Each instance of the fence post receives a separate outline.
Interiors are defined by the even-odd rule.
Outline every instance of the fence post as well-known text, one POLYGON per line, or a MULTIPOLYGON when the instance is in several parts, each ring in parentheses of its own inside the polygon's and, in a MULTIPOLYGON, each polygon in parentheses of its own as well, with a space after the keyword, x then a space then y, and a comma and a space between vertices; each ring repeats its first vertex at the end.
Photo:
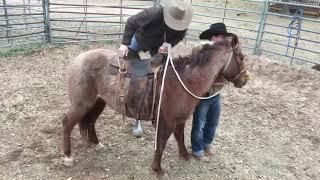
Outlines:
MULTIPOLYGON (((187 29, 184 40, 184 44, 187 45, 187 41, 188 31, 190 30, 187 29)), ((191 7, 193 5, 193 1, 191 0, 191 7)), ((189 24, 189 26, 190 26, 190 25, 189 24)))
POLYGON ((10 37, 10 27, 8 13, 7 9, 7 5, 6 0, 3 0, 4 10, 5 18, 6 26, 5 24, 6 30, 6 35, 8 42, 9 43, 13 44, 12 43, 12 39, 10 37))
POLYGON ((49 0, 42 0, 43 12, 44 24, 45 36, 45 40, 47 43, 51 43, 52 41, 52 33, 51 28, 50 15, 49 0))
MULTIPOLYGON (((123 15, 123 0, 120 0, 120 29, 119 29, 121 34, 122 32, 123 34, 124 28, 123 25, 124 27, 123 23, 124 25, 123 20, 124 22, 123 15)), ((122 37, 122 35, 119 35, 119 39, 123 38, 122 37)))
POLYGON ((267 17, 267 13, 269 9, 269 0, 265 0, 264 3, 264 7, 263 11, 261 15, 261 18, 259 28, 257 32, 257 34, 255 46, 254 51, 253 53, 257 55, 261 55, 262 51, 261 50, 261 46, 264 32, 265 28, 265 25, 267 17))
POLYGON ((225 0, 224 12, 223 19, 223 23, 225 23, 226 11, 226 9, 228 4, 228 0, 225 0))

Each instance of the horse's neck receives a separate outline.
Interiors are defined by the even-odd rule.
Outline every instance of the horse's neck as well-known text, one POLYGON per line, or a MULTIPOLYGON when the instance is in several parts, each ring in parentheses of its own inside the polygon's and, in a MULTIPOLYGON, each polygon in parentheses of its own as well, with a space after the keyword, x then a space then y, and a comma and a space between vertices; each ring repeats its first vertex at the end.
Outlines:
POLYGON ((182 78, 185 84, 188 88, 190 91, 199 96, 201 96, 207 92, 210 88, 219 75, 224 65, 225 64, 221 61, 215 61, 215 59, 213 59, 207 64, 203 66, 202 67, 198 66, 194 68, 187 68, 181 75, 182 78))

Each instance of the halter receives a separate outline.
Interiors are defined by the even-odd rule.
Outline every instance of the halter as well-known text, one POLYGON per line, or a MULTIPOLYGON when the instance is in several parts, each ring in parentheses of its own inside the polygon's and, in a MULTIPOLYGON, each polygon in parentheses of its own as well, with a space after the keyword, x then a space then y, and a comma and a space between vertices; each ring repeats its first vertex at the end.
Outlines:
MULTIPOLYGON (((238 43, 233 49, 232 47, 232 51, 226 64, 222 72, 223 73, 226 71, 229 66, 231 61, 234 56, 234 48, 235 50, 238 46, 238 43)), ((234 58, 237 65, 238 72, 240 72, 229 82, 233 82, 232 83, 239 78, 242 73, 248 70, 245 68, 244 69, 240 71, 239 63, 237 62, 235 58, 234 58)))

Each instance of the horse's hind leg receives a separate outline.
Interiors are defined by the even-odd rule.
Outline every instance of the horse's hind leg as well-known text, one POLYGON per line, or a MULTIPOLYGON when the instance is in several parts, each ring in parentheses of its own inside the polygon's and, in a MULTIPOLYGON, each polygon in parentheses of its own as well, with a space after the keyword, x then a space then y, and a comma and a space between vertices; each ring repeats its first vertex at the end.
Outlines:
POLYGON ((178 145, 179 152, 179 156, 184 159, 186 160, 190 160, 191 156, 186 149, 184 139, 184 134, 185 122, 183 123, 178 125, 177 124, 175 129, 174 131, 174 135, 178 145))
POLYGON ((66 115, 62 121, 63 125, 64 145, 63 149, 65 157, 64 160, 64 165, 68 166, 72 166, 73 164, 73 159, 71 156, 71 141, 70 139, 71 133, 74 127, 79 121, 83 119, 86 112, 84 108, 80 108, 72 107, 66 115))
POLYGON ((99 143, 99 141, 96 133, 95 124, 98 118, 103 111, 106 105, 105 101, 102 99, 98 97, 94 105, 89 112, 88 112, 83 120, 80 124, 84 123, 84 124, 88 123, 87 130, 88 139, 89 143, 96 145, 95 149, 98 150, 99 150, 104 147, 103 144, 99 143), (83 122, 83 121, 87 121, 85 122, 83 122))

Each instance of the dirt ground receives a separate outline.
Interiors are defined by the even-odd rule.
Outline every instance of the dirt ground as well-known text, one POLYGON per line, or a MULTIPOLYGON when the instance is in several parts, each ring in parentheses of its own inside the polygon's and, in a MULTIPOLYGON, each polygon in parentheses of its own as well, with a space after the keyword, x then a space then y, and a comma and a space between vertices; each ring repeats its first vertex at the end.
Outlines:
MULTIPOLYGON (((73 57, 82 52, 102 45, 81 46, 75 45, 62 48, 48 48, 28 56, 20 56, 0 59, 0 179, 71 179, 128 179, 154 179, 150 166, 153 156, 153 144, 154 130, 149 122, 143 123, 145 133, 142 138, 136 139, 131 135, 132 121, 123 122, 120 115, 107 108, 99 119, 97 125, 98 136, 105 147, 102 151, 96 152, 82 143, 77 126, 73 132, 72 139, 73 154, 76 160, 74 167, 69 168, 62 166, 62 128, 61 119, 69 104, 66 88, 65 74, 67 65, 73 57)), ((320 100, 320 72, 300 66, 291 66, 277 63, 264 57, 256 57, 250 56, 251 64, 250 68, 254 78, 243 89, 236 89, 231 85, 227 85, 223 92, 223 105, 221 119, 214 146, 215 153, 210 162, 199 162, 193 159, 189 163, 179 159, 175 140, 171 137, 167 145, 162 164, 172 179, 320 179, 320 134, 318 130, 320 126, 320 100)), ((189 118, 185 136, 187 146, 190 152, 190 129, 191 121, 189 118)))

